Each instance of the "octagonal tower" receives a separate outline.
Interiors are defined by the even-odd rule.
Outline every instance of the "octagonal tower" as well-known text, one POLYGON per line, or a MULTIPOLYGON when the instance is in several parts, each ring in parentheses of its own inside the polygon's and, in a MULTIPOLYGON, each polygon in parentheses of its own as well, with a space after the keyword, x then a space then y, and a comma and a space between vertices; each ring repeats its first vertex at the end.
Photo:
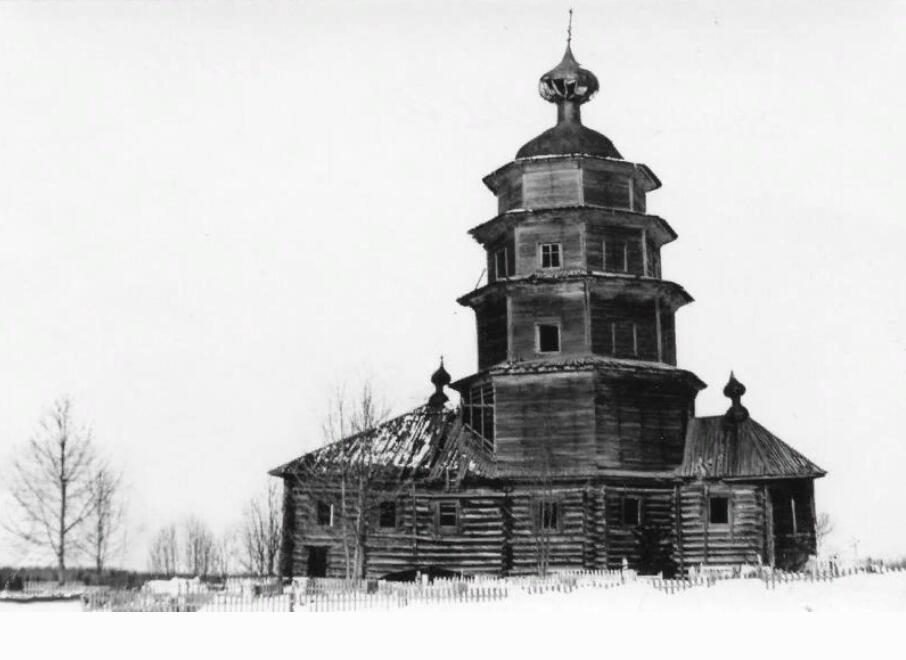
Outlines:
POLYGON ((536 477, 539 470, 565 476, 668 472, 681 463, 686 422, 694 413, 694 398, 704 384, 692 373, 676 368, 675 313, 693 298, 679 285, 661 278, 661 248, 677 236, 666 220, 646 213, 646 195, 662 184, 647 166, 625 160, 607 137, 581 124, 580 109, 600 88, 595 74, 579 66, 568 44, 560 64, 540 78, 540 96, 557 106, 557 124, 519 148, 516 158, 483 179, 498 201, 498 215, 469 232, 486 249, 488 282, 457 301, 475 310, 478 336, 478 372, 453 384, 462 396, 465 422, 481 435, 495 454, 501 475, 536 477))

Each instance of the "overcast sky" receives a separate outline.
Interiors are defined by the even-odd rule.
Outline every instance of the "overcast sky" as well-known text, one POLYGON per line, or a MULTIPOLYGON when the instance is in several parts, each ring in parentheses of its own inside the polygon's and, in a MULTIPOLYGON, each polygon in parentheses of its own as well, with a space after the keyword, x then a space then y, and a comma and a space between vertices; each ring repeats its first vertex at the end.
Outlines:
MULTIPOLYGON (((537 96, 537 80, 563 53, 567 2, 94 3, 0 4, 0 461, 29 436, 44 408, 66 393, 129 479, 134 530, 128 564, 144 568, 146 540, 159 525, 195 512, 221 531, 237 519, 243 502, 266 484, 266 470, 316 445, 330 389, 371 377, 399 413, 425 401, 441 353, 455 379, 476 369, 473 315, 454 300, 474 286, 483 268, 482 251, 465 232, 496 214, 496 203, 480 178, 513 158, 519 146, 553 124, 556 110, 537 96)), ((583 110, 583 122, 609 136, 626 159, 648 164, 665 185, 649 197, 649 211, 665 217, 681 236, 663 251, 663 276, 683 284, 697 300, 678 314, 678 360, 710 385, 698 398, 697 414, 720 414, 729 406, 721 391, 731 367, 749 389, 744 401, 755 418, 830 472, 817 486, 817 506, 837 519, 837 543, 860 539, 860 552, 906 554, 904 398, 906 394, 906 301, 902 289, 902 252, 906 247, 906 138, 902 64, 906 59, 906 7, 903 2, 631 2, 575 2, 574 53, 600 79, 601 91, 583 110)), ((29 561, 26 557, 0 550, 0 561, 29 561)))

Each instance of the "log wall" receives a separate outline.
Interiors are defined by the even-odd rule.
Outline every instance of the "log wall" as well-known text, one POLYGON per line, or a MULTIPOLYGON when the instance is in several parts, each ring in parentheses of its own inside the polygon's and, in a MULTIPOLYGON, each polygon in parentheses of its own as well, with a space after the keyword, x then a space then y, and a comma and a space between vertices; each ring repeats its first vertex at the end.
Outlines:
POLYGON ((516 275, 528 275, 540 270, 539 245, 547 243, 561 243, 561 267, 566 269, 585 268, 585 235, 584 223, 579 222, 574 216, 561 218, 555 217, 545 221, 517 226, 514 230, 516 255, 516 275))
POLYGON ((584 285, 580 282, 569 282, 548 285, 512 295, 510 305, 510 324, 512 336, 511 358, 516 360, 521 359, 532 359, 542 355, 537 351, 536 324, 546 322, 560 325, 560 355, 574 355, 587 353, 586 322, 586 307, 584 285))
POLYGON ((560 206, 575 205, 582 203, 582 174, 577 161, 542 162, 526 165, 522 179, 522 202, 523 208, 531 209, 560 206))
POLYGON ((682 463, 686 427, 694 397, 690 392, 677 388, 632 386, 611 381, 598 376, 595 401, 597 463, 599 467, 616 468, 670 469, 682 463))
POLYGON ((501 376, 495 378, 495 400, 496 452, 498 467, 502 474, 521 473, 527 470, 548 470, 558 474, 586 474, 594 464, 595 453, 594 382, 590 372, 567 372, 557 374, 501 376))
MULTIPOLYGON (((625 557, 631 569, 638 569, 644 561, 654 564, 656 552, 653 547, 643 548, 644 543, 661 543, 667 553, 671 553, 676 544, 674 494, 672 487, 652 488, 640 486, 607 486, 601 489, 604 494, 604 543, 607 549, 606 568, 619 569, 625 557), (622 520, 623 502, 624 498, 635 498, 639 503, 639 522, 622 520)), ((653 566, 649 566, 648 570, 658 570, 653 566)))
POLYGON ((744 484, 727 484, 719 482, 696 482, 681 487, 681 530, 682 542, 680 550, 685 565, 722 565, 744 563, 757 563, 758 556, 767 562, 767 550, 765 540, 765 514, 763 490, 760 486, 744 484), (729 524, 710 524, 708 500, 710 496, 729 496, 729 524))

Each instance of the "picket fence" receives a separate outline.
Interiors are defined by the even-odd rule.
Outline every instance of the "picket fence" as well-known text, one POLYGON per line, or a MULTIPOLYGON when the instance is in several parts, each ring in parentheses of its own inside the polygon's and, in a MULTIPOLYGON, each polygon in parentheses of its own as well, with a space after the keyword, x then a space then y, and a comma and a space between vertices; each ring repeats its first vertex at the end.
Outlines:
POLYGON ((685 578, 667 579, 659 577, 647 577, 643 579, 656 589, 667 594, 675 594, 694 587, 711 587, 718 583, 730 580, 758 579, 762 581, 766 589, 775 590, 778 584, 798 583, 827 582, 841 578, 861 574, 876 574, 906 571, 906 567, 886 567, 882 565, 863 565, 863 566, 834 569, 825 569, 796 572, 790 572, 769 568, 755 567, 747 574, 742 574, 737 570, 721 570, 705 572, 685 578))
POLYGON ((506 600, 516 593, 528 594, 571 593, 578 589, 610 589, 639 581, 667 594, 676 594, 695 587, 710 587, 729 580, 761 580, 767 589, 776 589, 778 584, 827 581, 858 574, 900 572, 906 569, 863 566, 836 570, 817 570, 793 573, 757 567, 738 569, 706 569, 684 578, 670 579, 654 576, 640 577, 632 570, 570 571, 543 576, 487 577, 437 579, 429 583, 411 583, 370 580, 347 580, 323 578, 298 579, 287 585, 274 581, 261 581, 252 588, 214 591, 191 590, 173 594, 157 594, 140 591, 110 590, 87 593, 83 597, 83 609, 91 611, 197 612, 327 612, 370 610, 393 610, 415 605, 426 606, 465 603, 488 603, 506 600))

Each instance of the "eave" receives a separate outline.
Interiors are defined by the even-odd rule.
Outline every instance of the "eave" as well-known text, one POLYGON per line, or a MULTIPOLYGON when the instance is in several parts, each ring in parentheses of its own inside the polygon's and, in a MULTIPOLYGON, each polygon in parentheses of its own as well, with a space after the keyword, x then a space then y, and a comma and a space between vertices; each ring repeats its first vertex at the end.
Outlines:
POLYGON ((599 156, 582 153, 573 153, 530 157, 526 158, 518 158, 503 165, 481 179, 483 183, 496 195, 499 188, 498 180, 510 169, 534 162, 551 162, 561 160, 590 160, 611 163, 642 181, 644 192, 650 192, 661 187, 661 182, 651 169, 646 165, 611 157, 599 156))
POLYGON ((647 379, 672 379, 682 383, 696 390, 702 390, 708 386, 693 373, 675 366, 660 362, 616 358, 591 354, 568 357, 506 361, 498 363, 450 384, 452 389, 461 392, 479 379, 518 375, 533 375, 572 372, 594 372, 615 378, 632 377, 647 379))
POLYGON ((521 290, 545 285, 587 281, 593 287, 590 291, 603 293, 611 297, 637 297, 641 299, 650 299, 654 296, 667 303, 669 310, 673 311, 693 301, 693 297, 679 284, 666 280, 635 275, 605 273, 600 271, 575 269, 576 270, 539 271, 526 276, 512 277, 487 284, 458 298, 457 302, 463 306, 474 307, 486 298, 504 294, 512 290, 521 290))
POLYGON ((626 222, 624 226, 638 226, 646 229, 658 248, 677 239, 678 235, 668 222, 659 216, 620 208, 586 204, 578 205, 572 204, 563 206, 534 209, 512 209, 470 229, 469 234, 480 244, 485 245, 497 239, 508 230, 521 222, 528 216, 556 215, 568 211, 604 212, 613 217, 624 216, 635 221, 626 222))

